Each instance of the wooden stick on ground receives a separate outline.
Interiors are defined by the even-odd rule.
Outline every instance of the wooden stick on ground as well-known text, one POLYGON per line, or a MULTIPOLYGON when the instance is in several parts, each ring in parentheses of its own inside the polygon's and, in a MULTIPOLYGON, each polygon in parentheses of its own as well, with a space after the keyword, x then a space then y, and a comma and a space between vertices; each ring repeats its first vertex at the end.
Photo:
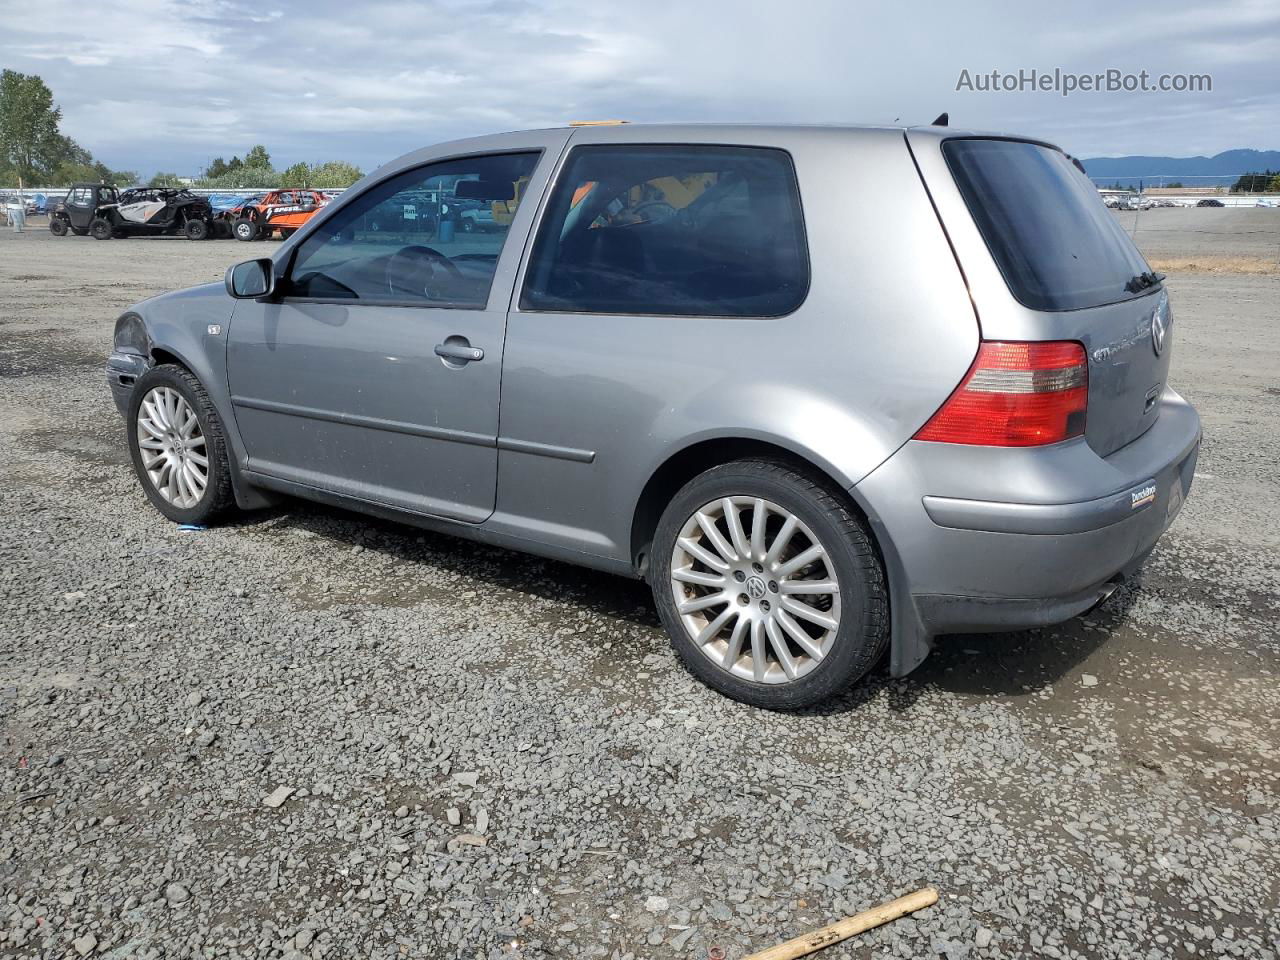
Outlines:
POLYGON ((932 905, 938 901, 938 893, 934 887, 928 886, 912 893, 793 939, 748 956, 743 960, 795 960, 873 928, 932 905))

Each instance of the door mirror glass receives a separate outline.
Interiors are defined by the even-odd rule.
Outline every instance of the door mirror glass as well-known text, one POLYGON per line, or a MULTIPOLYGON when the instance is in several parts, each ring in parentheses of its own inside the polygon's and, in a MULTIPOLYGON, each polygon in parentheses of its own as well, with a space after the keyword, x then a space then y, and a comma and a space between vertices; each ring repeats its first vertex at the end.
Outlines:
POLYGON ((255 299, 269 296, 274 288, 274 268, 272 260, 267 257, 243 262, 228 269, 225 279, 227 292, 233 297, 239 299, 255 299))

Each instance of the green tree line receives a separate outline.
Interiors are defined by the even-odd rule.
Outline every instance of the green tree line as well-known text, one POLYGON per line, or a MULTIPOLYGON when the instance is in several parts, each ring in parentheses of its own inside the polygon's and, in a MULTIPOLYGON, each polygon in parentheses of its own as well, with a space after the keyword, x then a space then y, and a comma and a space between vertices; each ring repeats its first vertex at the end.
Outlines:
MULTIPOLYGON (((141 182, 136 171, 110 169, 60 130, 62 112, 45 82, 37 75, 4 69, 0 77, 0 187, 33 186, 62 187, 77 181, 103 181, 120 187, 141 182)), ((251 189, 274 187, 336 188, 349 186, 364 175, 360 169, 346 162, 332 161, 312 165, 302 161, 277 172, 264 145, 254 145, 243 157, 233 156, 230 161, 215 158, 197 181, 197 185, 214 188, 251 189)), ((150 180, 151 186, 179 186, 179 176, 174 172, 157 172, 150 180)))
POLYGON ((1242 192, 1249 193, 1280 192, 1280 172, 1268 170, 1261 173, 1247 173, 1241 176, 1231 188, 1231 192, 1236 193, 1242 192))
POLYGON ((264 146, 260 144, 252 147, 245 155, 244 159, 234 155, 228 162, 221 157, 214 159, 205 170, 197 185, 218 188, 260 188, 273 187, 325 189, 349 186, 364 175, 358 167, 342 161, 333 161, 317 164, 298 162, 279 172, 272 165, 270 155, 264 146))
POLYGON ((42 186, 64 185, 75 181, 100 180, 119 185, 134 183, 138 178, 134 171, 114 171, 94 159, 88 150, 60 132, 61 110, 53 101, 52 93, 40 77, 5 69, 0 74, 0 186, 15 187, 19 185, 42 186))

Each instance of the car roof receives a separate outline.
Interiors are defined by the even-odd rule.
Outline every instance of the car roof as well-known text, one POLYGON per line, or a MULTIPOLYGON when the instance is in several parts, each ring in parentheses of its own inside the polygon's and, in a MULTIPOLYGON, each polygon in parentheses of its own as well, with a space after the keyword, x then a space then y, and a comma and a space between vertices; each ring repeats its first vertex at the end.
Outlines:
POLYGON ((584 124, 511 131, 436 143, 402 155, 372 173, 371 177, 378 178, 449 153, 477 153, 528 145, 530 134, 561 132, 580 135, 595 143, 694 143, 749 144, 755 142, 784 145, 818 141, 899 138, 910 131, 912 135, 942 139, 962 137, 989 137, 1043 142, 1029 137, 1007 133, 925 125, 890 125, 759 123, 618 123, 584 124))

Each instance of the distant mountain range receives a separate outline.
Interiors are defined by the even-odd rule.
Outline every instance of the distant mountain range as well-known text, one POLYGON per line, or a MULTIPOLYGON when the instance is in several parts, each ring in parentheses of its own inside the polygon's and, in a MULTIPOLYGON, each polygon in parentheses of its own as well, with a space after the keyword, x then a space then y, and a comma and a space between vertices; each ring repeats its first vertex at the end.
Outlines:
POLYGON ((1126 186, 1136 186, 1140 180, 1147 186, 1180 180, 1185 187, 1231 185, 1242 173, 1259 173, 1265 170, 1280 170, 1280 151, 1262 151, 1251 149, 1233 149, 1208 157, 1127 156, 1123 157, 1104 157, 1082 160, 1088 174, 1096 182, 1108 184, 1118 182, 1126 186))

